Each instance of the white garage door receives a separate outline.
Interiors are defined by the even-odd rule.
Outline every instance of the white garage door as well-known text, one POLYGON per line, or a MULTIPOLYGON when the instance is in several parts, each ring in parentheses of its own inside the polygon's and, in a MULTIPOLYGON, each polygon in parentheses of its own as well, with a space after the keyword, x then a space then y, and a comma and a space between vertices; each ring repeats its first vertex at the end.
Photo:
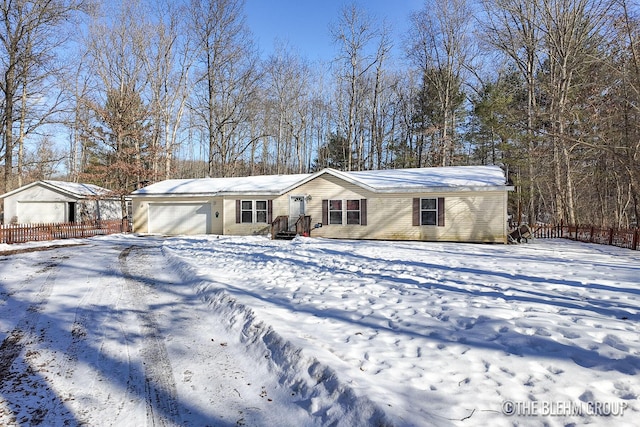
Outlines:
POLYGON ((17 203, 16 213, 18 218, 18 223, 25 224, 33 224, 58 223, 67 222, 66 208, 67 204, 66 202, 27 202, 21 201, 17 203))
POLYGON ((191 235, 198 234, 205 234, 209 233, 209 225, 211 222, 211 207, 209 203, 149 203, 149 233, 155 233, 172 235, 183 234, 191 235))

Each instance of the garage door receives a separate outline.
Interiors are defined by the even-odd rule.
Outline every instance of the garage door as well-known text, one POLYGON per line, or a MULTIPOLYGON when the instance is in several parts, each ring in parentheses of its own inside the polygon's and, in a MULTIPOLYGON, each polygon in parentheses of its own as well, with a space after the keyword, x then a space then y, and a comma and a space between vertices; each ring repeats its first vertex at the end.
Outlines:
POLYGON ((60 223, 67 222, 66 209, 67 202, 25 202, 21 201, 17 203, 16 212, 18 219, 18 223, 27 224, 60 223))
POLYGON ((211 207, 209 203, 149 203, 149 232, 153 233, 173 235, 182 234, 192 235, 197 234, 205 234, 209 233, 209 225, 211 222, 211 207))

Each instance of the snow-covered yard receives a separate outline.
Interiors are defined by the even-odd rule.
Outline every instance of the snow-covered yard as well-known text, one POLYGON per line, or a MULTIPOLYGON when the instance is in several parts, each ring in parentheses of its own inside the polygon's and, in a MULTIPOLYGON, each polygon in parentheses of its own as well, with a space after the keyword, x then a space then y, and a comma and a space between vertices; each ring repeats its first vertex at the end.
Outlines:
POLYGON ((4 376, 0 389, 0 424, 38 416, 44 425, 72 422, 113 425, 123 420, 191 425, 396 425, 400 426, 463 425, 635 425, 640 411, 640 253, 624 249, 556 240, 515 246, 404 242, 345 241, 307 238, 276 242, 260 237, 200 236, 163 239, 122 235, 90 239, 82 246, 0 257, 0 371, 4 376), (221 356, 229 363, 223 370, 215 360, 221 356), (47 269, 57 271, 55 279, 47 279, 47 269), (29 393, 14 391, 19 382, 29 393))

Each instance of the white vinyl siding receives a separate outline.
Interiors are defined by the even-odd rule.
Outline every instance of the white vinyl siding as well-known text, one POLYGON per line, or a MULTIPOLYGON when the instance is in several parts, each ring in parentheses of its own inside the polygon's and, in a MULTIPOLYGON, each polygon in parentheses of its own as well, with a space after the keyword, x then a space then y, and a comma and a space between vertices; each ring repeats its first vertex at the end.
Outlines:
MULTIPOLYGON (((312 224, 321 223, 323 216, 322 200, 367 200, 367 226, 346 226, 339 227, 328 225, 312 230, 311 236, 332 238, 443 241, 492 242, 506 243, 506 204, 507 192, 497 191, 470 192, 398 193, 381 194, 369 192, 355 185, 326 174, 295 188, 294 193, 305 193, 313 196, 307 206, 307 215, 311 216, 312 224), (413 225, 413 202, 414 198, 423 199, 437 199, 441 198, 445 200, 443 216, 446 220, 442 226, 433 226, 417 227, 413 225)), ((274 212, 279 209, 281 197, 274 200, 274 212)))
MULTIPOLYGON (((506 243, 507 225, 507 191, 457 191, 380 193, 374 192, 326 173, 273 198, 256 195, 249 195, 222 197, 210 200, 213 212, 211 228, 215 234, 234 235, 268 235, 271 231, 271 221, 279 216, 290 216, 292 197, 305 197, 304 214, 310 217, 312 226, 310 237, 352 239, 414 240, 432 241, 487 242, 506 243), (421 199, 437 199, 437 225, 422 226, 419 222, 419 215, 415 215, 414 202, 421 199), (241 200, 252 201, 252 216, 261 221, 265 213, 261 205, 254 202, 267 200, 267 222, 241 223, 241 200), (329 203, 333 199, 341 202, 341 224, 329 224, 329 203), (356 203, 347 208, 348 201, 359 201, 360 225, 347 223, 357 221, 358 213, 356 203)), ((155 200, 151 197, 134 197, 134 231, 139 232, 150 232, 148 225, 148 204, 159 202, 178 204, 190 201, 188 196, 174 197, 164 196, 155 200)))
POLYGON ((18 223, 25 224, 63 223, 68 221, 68 202, 41 202, 21 201, 17 203, 17 219, 18 223))

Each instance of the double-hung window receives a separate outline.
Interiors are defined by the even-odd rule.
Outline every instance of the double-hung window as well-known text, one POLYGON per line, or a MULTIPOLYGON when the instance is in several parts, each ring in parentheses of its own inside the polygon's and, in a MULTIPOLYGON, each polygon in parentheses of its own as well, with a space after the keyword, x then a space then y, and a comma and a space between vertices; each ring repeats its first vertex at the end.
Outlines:
POLYGON ((258 223, 267 223, 267 201, 265 200, 258 200, 256 201, 255 202, 255 222, 258 223))
POLYGON ((322 224, 327 225, 367 225, 367 199, 349 199, 345 200, 341 199, 322 200, 323 211, 322 212, 322 224))
POLYGON ((241 222, 244 223, 252 223, 253 221, 253 201, 249 200, 245 200, 241 201, 241 222))
POLYGON ((413 198, 413 213, 412 226, 437 226, 441 227, 445 226, 445 197, 431 197, 429 198, 413 198))
POLYGON ((329 224, 343 224, 343 214, 342 210, 343 206, 343 200, 329 200, 329 224))
POLYGON ((420 205, 421 225, 437 225, 438 210, 437 205, 437 198, 424 198, 420 200, 420 205))
POLYGON ((361 217, 360 204, 360 200, 346 200, 346 209, 347 225, 359 225, 361 217))
POLYGON ((237 203, 237 222, 242 223, 267 223, 269 220, 269 204, 267 200, 239 200, 237 203))

